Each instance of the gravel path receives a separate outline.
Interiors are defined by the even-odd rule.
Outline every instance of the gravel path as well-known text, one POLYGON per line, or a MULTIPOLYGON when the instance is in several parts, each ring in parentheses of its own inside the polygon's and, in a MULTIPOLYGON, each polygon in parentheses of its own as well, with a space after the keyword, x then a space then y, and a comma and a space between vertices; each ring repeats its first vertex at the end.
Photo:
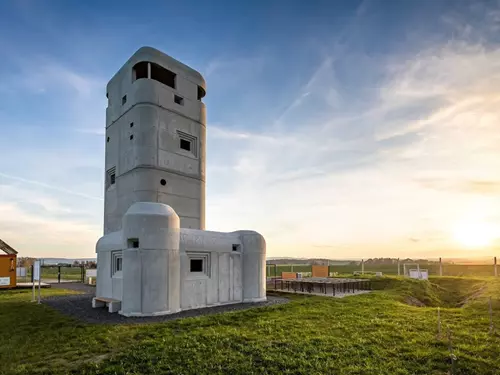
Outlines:
POLYGON ((153 323, 164 322, 183 318, 217 314, 225 312, 243 310, 251 308, 283 304, 290 301, 282 297, 268 296, 266 302, 247 303, 243 303, 210 307, 185 311, 169 315, 150 317, 125 317, 116 313, 110 314, 106 308, 92 308, 92 298, 95 292, 95 287, 87 286, 83 284, 75 284, 70 288, 67 284, 59 286, 62 288, 83 291, 85 294, 46 297, 42 299, 43 303, 65 314, 88 323, 99 324, 126 324, 153 323))

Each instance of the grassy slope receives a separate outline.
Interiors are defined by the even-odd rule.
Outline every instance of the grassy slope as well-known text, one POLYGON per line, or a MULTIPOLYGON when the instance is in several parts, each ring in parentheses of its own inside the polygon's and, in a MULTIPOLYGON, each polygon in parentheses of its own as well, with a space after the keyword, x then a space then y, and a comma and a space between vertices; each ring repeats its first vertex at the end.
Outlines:
MULTIPOLYGON (((441 308, 443 327, 452 329, 455 352, 458 358, 458 374, 499 374, 500 339, 498 335, 488 335, 487 296, 500 300, 500 281, 490 279, 436 278, 429 283, 391 278, 384 278, 373 285, 379 290, 372 294, 340 299, 295 296, 290 304, 207 317, 191 318, 168 323, 137 326, 104 326, 82 324, 60 315, 46 306, 29 303, 29 292, 0 292, 0 373, 52 374, 75 373, 104 374, 152 374, 156 373, 195 374, 229 373, 234 374, 303 374, 445 374, 448 369, 448 351, 446 342, 436 340, 436 306, 450 306, 460 304, 467 297, 473 297, 464 308, 441 308), (403 303, 409 295, 433 307, 413 307, 403 303)), ((495 322, 500 329, 500 305, 497 300, 494 307, 498 313, 495 322)), ((44 293, 61 292, 47 289, 44 293)))

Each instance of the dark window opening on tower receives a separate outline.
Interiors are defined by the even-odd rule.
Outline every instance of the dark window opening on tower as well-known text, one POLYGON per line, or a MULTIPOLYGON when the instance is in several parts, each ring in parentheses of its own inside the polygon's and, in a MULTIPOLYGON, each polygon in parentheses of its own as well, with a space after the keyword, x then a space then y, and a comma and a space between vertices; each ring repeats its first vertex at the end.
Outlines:
POLYGON ((163 186, 167 185, 166 184, 166 180, 165 179, 161 179, 160 184, 163 186))
POLYGON ((113 167, 106 171, 106 188, 109 188, 110 186, 115 184, 116 176, 116 167, 113 167))
POLYGON ((197 99, 200 100, 206 95, 206 93, 204 89, 200 86, 198 86, 197 93, 197 99))
POLYGON ((134 136, 133 134, 132 135, 131 134, 129 138, 131 139, 129 140, 133 140, 134 136))
POLYGON ((181 97, 177 95, 174 95, 174 102, 179 105, 184 105, 184 99, 181 97))
POLYGON ((197 157, 197 138, 194 136, 190 134, 177 130, 177 132, 179 139, 179 145, 180 149, 187 151, 188 151, 193 155, 191 156, 197 157))
POLYGON ((232 251, 240 251, 240 245, 238 244, 233 244, 232 247, 232 251))
POLYGON ((135 238, 131 238, 133 239, 128 239, 128 247, 131 248, 139 248, 139 239, 135 238))
POLYGON ((191 151, 191 142, 188 142, 190 141, 184 139, 180 139, 180 148, 189 151, 191 151))
POLYGON ((125 104, 127 100, 127 96, 126 95, 122 97, 122 105, 124 105, 125 104))
POLYGON ((203 259, 191 259, 190 262, 190 272, 203 272, 203 259))
POLYGON ((116 258, 115 271, 117 272, 122 271, 122 258, 118 257, 116 258))
POLYGON ((133 66, 134 78, 135 80, 144 78, 148 78, 148 62, 140 62, 136 64, 133 66))
POLYGON ((176 74, 164 68, 159 65, 154 63, 150 63, 151 65, 151 79, 157 80, 158 81, 170 87, 176 89, 175 84, 176 74))
POLYGON ((111 141, 110 140, 110 137, 107 137, 107 142, 111 141))

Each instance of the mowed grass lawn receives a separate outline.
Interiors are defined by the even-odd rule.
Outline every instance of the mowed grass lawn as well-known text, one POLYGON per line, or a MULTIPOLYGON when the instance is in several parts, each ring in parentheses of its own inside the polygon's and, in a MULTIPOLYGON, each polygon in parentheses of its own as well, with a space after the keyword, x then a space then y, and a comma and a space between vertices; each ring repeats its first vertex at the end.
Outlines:
MULTIPOLYGON (((494 279, 434 278, 429 283, 388 277, 374 282, 375 291, 370 294, 338 299, 323 297, 294 296, 289 304, 156 324, 134 325, 90 325, 65 317, 47 306, 30 303, 30 291, 0 291, 0 374, 304 374, 446 374, 450 368, 447 339, 437 340, 437 306, 442 306, 441 313, 444 333, 449 328, 452 333, 452 343, 457 360, 455 374, 500 374, 500 337, 497 333, 489 334, 488 298, 493 296, 494 322, 500 332, 500 282, 494 279), (422 308, 407 303, 428 305, 422 308)), ((65 293, 60 290, 43 290, 44 295, 65 293)))

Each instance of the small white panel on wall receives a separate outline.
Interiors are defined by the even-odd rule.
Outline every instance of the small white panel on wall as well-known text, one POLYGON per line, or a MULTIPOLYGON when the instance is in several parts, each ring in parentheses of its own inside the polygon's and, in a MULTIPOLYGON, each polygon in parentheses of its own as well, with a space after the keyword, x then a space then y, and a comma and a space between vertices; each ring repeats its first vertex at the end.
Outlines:
POLYGON ((26 277, 27 273, 27 271, 26 267, 17 267, 16 269, 16 273, 17 277, 26 277))
POLYGON ((0 277, 0 286, 9 286, 10 284, 10 277, 0 277))

